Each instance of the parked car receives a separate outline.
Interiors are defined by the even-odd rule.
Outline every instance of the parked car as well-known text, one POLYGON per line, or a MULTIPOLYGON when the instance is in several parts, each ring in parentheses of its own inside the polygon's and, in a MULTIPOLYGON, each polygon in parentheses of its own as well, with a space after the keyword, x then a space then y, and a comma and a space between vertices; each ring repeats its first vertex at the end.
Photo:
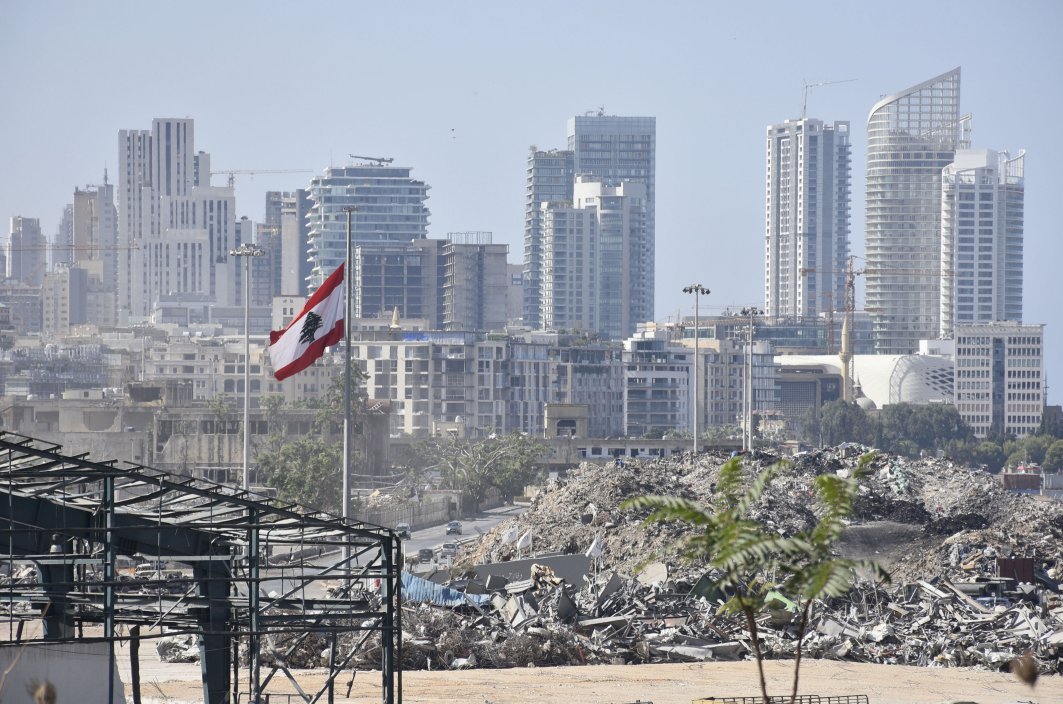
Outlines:
POLYGON ((456 534, 457 535, 462 535, 462 524, 458 521, 450 521, 446 527, 446 535, 456 534))
POLYGON ((411 538, 411 526, 407 523, 398 523, 395 528, 395 531, 400 539, 406 540, 411 538))
POLYGON ((453 558, 456 554, 458 550, 458 544, 453 542, 444 542, 439 549, 439 554, 440 558, 453 558))
POLYGON ((417 555, 417 559, 418 563, 429 563, 433 561, 435 557, 434 551, 430 548, 423 548, 418 550, 417 555))

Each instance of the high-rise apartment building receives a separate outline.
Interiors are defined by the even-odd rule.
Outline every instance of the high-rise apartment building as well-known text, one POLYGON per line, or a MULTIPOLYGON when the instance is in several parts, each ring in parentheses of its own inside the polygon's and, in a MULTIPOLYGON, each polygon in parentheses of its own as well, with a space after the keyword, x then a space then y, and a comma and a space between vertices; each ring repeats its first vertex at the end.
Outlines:
POLYGON ((796 318, 814 317, 825 311, 842 309, 844 301, 845 271, 849 248, 850 170, 849 122, 824 123, 816 119, 802 119, 769 126, 767 130, 767 165, 765 249, 765 305, 768 316, 796 318))
POLYGON ((377 164, 358 165, 343 167, 329 167, 324 174, 313 178, 309 190, 311 205, 308 214, 308 252, 311 265, 308 288, 316 289, 345 259, 347 208, 355 208, 351 215, 352 242, 356 244, 394 244, 426 238, 430 212, 426 205, 429 186, 411 177, 411 167, 395 167, 382 162, 377 164))
MULTIPOLYGON (((117 243, 118 218, 114 200, 114 185, 110 184, 105 171, 102 184, 86 186, 84 190, 75 188, 72 209, 70 262, 86 268, 97 278, 102 289, 116 292, 118 287, 118 260, 117 243)), ((114 319, 113 313, 107 318, 114 319)))
POLYGON ((868 119, 868 147, 866 197, 866 307, 872 317, 877 352, 887 354, 908 354, 918 350, 920 340, 935 338, 939 332, 941 261, 941 210, 942 170, 954 161, 955 151, 969 147, 969 120, 960 117, 960 68, 955 69, 879 101, 873 106, 868 119))
POLYGON ((450 232, 442 248, 443 275, 442 280, 443 326, 445 330, 500 331, 507 326, 508 269, 507 265, 508 245, 494 244, 491 231, 450 232))
MULTIPOLYGON (((534 329, 551 329, 560 317, 579 317, 566 313, 549 322, 542 318, 542 311, 556 303, 547 300, 550 294, 543 289, 547 266, 545 262, 543 217, 567 217, 557 208, 574 206, 574 185, 579 175, 613 188, 634 182, 643 186, 643 215, 637 240, 627 246, 623 268, 628 275, 625 308, 640 322, 652 319, 654 311, 655 255, 655 160, 656 138, 655 118, 611 116, 600 113, 569 118, 567 125, 567 150, 532 151, 528 159, 526 194, 524 265, 524 324, 534 329), (543 207, 544 202, 555 204, 548 208, 543 207)), ((633 326, 623 327, 620 338, 635 330, 633 326)), ((599 262, 591 260, 590 266, 597 267, 599 262)))
POLYGON ((941 273, 940 334, 941 338, 953 338, 954 326, 1006 321, 1021 322, 1023 310, 1024 152, 1013 158, 1004 152, 983 149, 957 151, 954 162, 944 169, 942 181, 941 214, 941 273))
POLYGON ((72 262, 73 233, 73 204, 66 204, 64 208, 51 247, 51 255, 48 268, 53 271, 59 264, 68 264, 72 262))
POLYGON ((193 120, 186 118, 156 118, 150 130, 120 130, 119 135, 118 243, 117 270, 119 323, 124 324, 146 317, 161 300, 183 298, 222 305, 234 305, 238 277, 232 272, 238 262, 227 255, 237 242, 234 189, 210 186, 210 155, 195 151, 193 120))
POLYGON ((612 339, 624 339, 633 334, 638 324, 653 316, 639 278, 644 275, 648 260, 646 230, 647 224, 645 183, 624 182, 610 186, 597 177, 575 176, 572 203, 543 203, 540 214, 541 242, 540 315, 542 328, 550 330, 574 330, 596 333, 612 339))
POLYGON ((557 150, 543 151, 532 149, 529 155, 527 168, 523 284, 523 324, 535 330, 543 327, 540 311, 542 287, 542 203, 571 203, 574 171, 574 153, 568 150, 557 150))
POLYGON ((997 322, 983 325, 955 325, 955 365, 954 402, 961 416, 979 439, 989 435, 1022 437, 1036 433, 1040 427, 1046 400, 1043 335, 1043 325, 1023 325, 1016 322, 997 322))
MULTIPOLYGON (((618 186, 624 183, 639 183, 644 185, 644 226, 629 248, 630 260, 625 266, 631 275, 625 283, 631 287, 627 294, 629 302, 628 308, 637 323, 652 320, 654 315, 655 277, 655 197, 656 121, 653 117, 613 116, 601 113, 571 117, 567 122, 568 147, 573 153, 574 175, 594 176, 609 186, 618 186)), ((633 325, 624 328, 620 336, 625 337, 635 332, 633 325)))
POLYGON ((10 220, 10 227, 6 250, 6 275, 8 279, 30 286, 37 287, 42 285, 46 271, 47 251, 47 243, 41 231, 39 219, 20 216, 13 216, 10 220))

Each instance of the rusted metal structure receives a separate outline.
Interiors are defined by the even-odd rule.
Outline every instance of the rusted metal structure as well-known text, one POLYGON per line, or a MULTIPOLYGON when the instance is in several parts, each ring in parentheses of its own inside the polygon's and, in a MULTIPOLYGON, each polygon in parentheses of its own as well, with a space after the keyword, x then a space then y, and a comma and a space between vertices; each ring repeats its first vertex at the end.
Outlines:
MULTIPOLYGON (((256 702, 278 672, 288 679, 305 703, 332 698, 336 681, 358 654, 379 649, 382 703, 401 703, 401 550, 399 538, 390 530, 316 513, 236 488, 169 474, 147 467, 65 454, 61 446, 9 433, 0 433, 0 570, 9 575, 0 589, 0 606, 11 623, 6 639, 27 643, 101 638, 107 643, 113 674, 116 643, 125 640, 192 633, 198 636, 205 703, 256 702), (319 691, 304 691, 285 661, 309 639, 327 650, 328 677, 319 691), (240 692, 240 644, 246 644, 249 691, 240 692), (43 636, 22 638, 26 622, 43 621, 43 636), (271 656, 267 665, 259 657, 267 643, 271 656), (125 571, 138 560, 143 567, 130 575, 125 571), (17 571, 34 577, 16 579, 17 571)), ((109 674, 109 695, 119 685, 109 674)))

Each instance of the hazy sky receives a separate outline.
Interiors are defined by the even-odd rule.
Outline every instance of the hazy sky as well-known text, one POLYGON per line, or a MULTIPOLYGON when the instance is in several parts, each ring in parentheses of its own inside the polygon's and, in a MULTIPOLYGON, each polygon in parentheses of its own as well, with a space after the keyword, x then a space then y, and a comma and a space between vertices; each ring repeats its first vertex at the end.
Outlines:
MULTIPOLYGON (((763 266, 765 126, 800 115, 803 81, 859 80, 810 90, 808 116, 853 123, 852 245, 856 254, 864 252, 863 213, 867 114, 876 100, 961 65, 961 110, 973 114, 973 147, 1026 150, 1025 322, 1046 323, 1050 384, 1063 370, 1063 309, 1052 292, 1060 257, 1059 179, 1050 165, 1063 163, 1058 115, 1063 114, 1063 4, 1054 1, 737 3, 723 2, 211 2, 37 2, 5 0, 0 5, 0 86, 5 103, 0 122, 0 216, 38 216, 50 240, 74 187, 99 182, 106 165, 116 183, 117 133, 120 128, 149 128, 153 117, 193 117, 197 148, 211 153, 214 169, 314 169, 345 164, 347 153, 394 158, 432 186, 430 237, 444 237, 449 231, 487 230, 510 247, 510 262, 521 261, 527 147, 565 147, 565 119, 603 106, 608 114, 657 117, 657 319, 692 312, 692 300, 679 289, 697 281, 713 290, 702 310, 763 303, 763 266)), ((309 174, 237 176, 237 213, 261 220, 264 192, 306 186, 309 174)))

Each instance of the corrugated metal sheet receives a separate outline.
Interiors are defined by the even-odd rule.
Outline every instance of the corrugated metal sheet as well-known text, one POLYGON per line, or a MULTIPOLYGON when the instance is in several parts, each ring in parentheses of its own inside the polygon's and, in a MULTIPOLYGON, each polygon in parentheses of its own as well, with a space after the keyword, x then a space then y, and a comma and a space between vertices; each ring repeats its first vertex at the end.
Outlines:
POLYGON ((481 595, 467 594, 436 584, 407 572, 402 572, 402 582, 403 600, 409 602, 424 602, 443 607, 456 607, 470 604, 480 606, 490 603, 490 595, 481 595))

